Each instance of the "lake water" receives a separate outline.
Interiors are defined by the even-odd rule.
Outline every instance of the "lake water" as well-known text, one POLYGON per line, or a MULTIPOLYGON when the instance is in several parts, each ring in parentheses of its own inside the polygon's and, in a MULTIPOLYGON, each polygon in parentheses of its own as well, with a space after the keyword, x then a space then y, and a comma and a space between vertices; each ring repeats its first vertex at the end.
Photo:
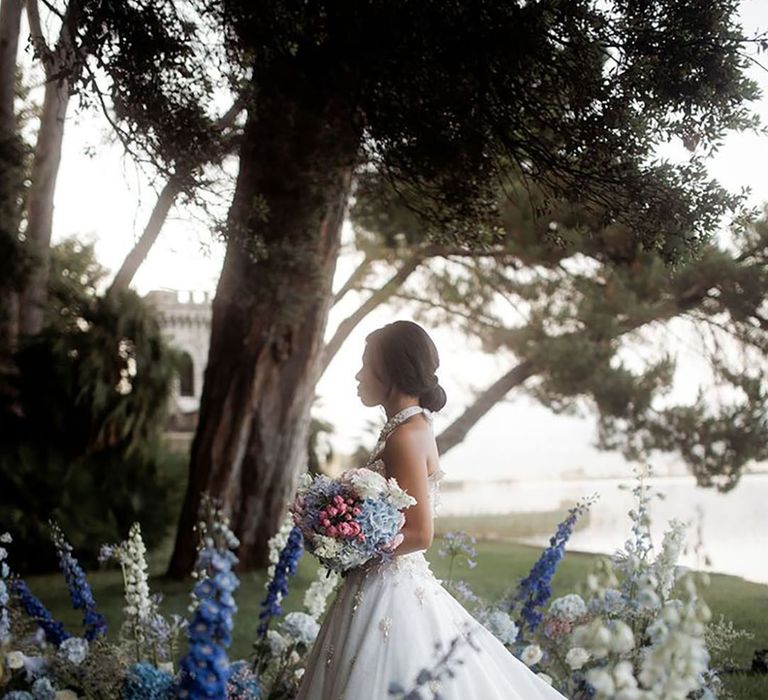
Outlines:
MULTIPOLYGON (((691 523, 688 529, 689 543, 695 544, 699 527, 704 552, 712 562, 708 567, 691 552, 683 556, 680 563, 705 570, 734 574, 756 582, 768 583, 768 474, 744 475, 733 490, 725 494, 696 486, 693 477, 659 477, 648 480, 654 489, 665 494, 665 500, 653 499, 651 503, 653 545, 659 545, 668 521, 674 518, 691 523)), ((488 482, 442 482, 440 515, 496 514, 562 510, 564 514, 579 498, 597 492, 600 497, 592 509, 588 526, 571 537, 568 549, 610 553, 621 547, 630 534, 630 521, 627 513, 635 504, 631 491, 618 489, 620 484, 635 486, 633 478, 535 482, 498 481, 488 482)), ((547 545, 549 534, 519 540, 530 544, 547 545)))

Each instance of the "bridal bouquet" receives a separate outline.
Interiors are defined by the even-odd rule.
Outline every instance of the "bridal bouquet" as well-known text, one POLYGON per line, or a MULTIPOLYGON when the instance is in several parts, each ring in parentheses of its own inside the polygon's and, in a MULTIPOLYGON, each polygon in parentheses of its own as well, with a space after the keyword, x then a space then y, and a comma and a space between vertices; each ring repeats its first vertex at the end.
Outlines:
POLYGON ((324 475, 313 476, 303 474, 291 511, 295 522, 302 532, 307 549, 318 558, 327 569, 342 573, 359 566, 376 556, 387 556, 402 540, 401 529, 405 521, 403 510, 415 504, 416 500, 402 489, 394 478, 389 479, 367 468, 346 470, 339 479, 332 479, 324 475))

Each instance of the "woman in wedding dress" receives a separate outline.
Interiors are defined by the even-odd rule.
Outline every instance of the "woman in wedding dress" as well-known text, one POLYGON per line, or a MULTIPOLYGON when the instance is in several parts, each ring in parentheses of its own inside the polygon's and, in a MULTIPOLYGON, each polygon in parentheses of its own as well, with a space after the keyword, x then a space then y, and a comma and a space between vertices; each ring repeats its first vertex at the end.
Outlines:
POLYGON ((375 560, 347 573, 328 611, 309 655, 297 700, 383 700, 392 698, 387 689, 395 682, 406 690, 412 689, 422 668, 433 669, 455 639, 460 638, 448 664, 455 677, 444 673, 422 688, 422 699, 435 695, 445 700, 565 700, 563 696, 510 653, 494 635, 483 627, 436 579, 424 554, 433 541, 433 517, 442 473, 432 429, 432 413, 444 407, 447 398, 434 373, 440 362, 432 339, 417 323, 397 320, 369 334, 358 379, 360 400, 367 406, 383 405, 388 418, 365 467, 394 478, 418 503, 405 511, 406 521, 391 560, 375 560))

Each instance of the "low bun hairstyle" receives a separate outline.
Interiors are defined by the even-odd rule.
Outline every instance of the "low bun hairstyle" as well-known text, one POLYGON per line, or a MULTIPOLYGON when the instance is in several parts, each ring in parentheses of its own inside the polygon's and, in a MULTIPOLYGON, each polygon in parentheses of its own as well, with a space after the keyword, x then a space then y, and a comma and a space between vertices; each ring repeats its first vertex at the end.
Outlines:
POLYGON ((365 337, 374 358, 373 372, 383 385, 396 388, 406 394, 419 397, 419 405, 434 412, 441 410, 445 405, 448 398, 435 373, 439 365, 439 357, 435 344, 425 330, 419 325, 411 321, 397 320, 374 331, 365 337))

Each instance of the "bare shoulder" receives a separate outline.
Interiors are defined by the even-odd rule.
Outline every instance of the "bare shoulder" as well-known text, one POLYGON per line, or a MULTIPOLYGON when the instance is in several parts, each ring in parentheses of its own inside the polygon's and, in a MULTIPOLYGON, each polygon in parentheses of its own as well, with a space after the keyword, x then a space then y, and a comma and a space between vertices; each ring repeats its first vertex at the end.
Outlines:
POLYGON ((382 455, 386 463, 396 462, 400 464, 427 464, 427 459, 431 451, 432 436, 427 425, 415 422, 403 423, 387 437, 382 455))

